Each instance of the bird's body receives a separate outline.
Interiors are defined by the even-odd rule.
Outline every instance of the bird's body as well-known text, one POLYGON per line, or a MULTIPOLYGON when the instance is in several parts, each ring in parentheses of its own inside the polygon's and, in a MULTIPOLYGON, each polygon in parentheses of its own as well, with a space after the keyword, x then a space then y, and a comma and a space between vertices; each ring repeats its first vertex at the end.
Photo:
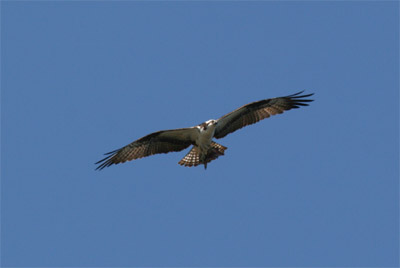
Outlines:
POLYGON ((227 148, 212 141, 214 135, 217 122, 216 120, 211 119, 195 127, 198 131, 194 146, 190 152, 178 163, 185 166, 196 166, 199 164, 204 164, 205 168, 207 168, 207 163, 215 159, 219 156, 224 154, 224 152, 227 148))
POLYGON ((211 119, 197 126, 186 128, 160 131, 152 133, 131 143, 124 147, 106 154, 107 157, 97 162, 100 165, 95 169, 102 169, 111 165, 120 163, 156 154, 182 150, 192 145, 194 145, 189 152, 178 164, 189 167, 203 164, 206 169, 208 163, 222 155, 227 148, 213 141, 212 138, 222 138, 231 133, 245 126, 255 123, 272 115, 283 113, 285 110, 289 110, 301 106, 308 106, 307 102, 313 101, 305 98, 314 94, 302 95, 300 92, 289 96, 263 100, 245 105, 222 117, 216 120, 211 119))
POLYGON ((215 120, 209 120, 196 127, 199 131, 198 137, 197 137, 195 142, 198 147, 202 150, 208 150, 211 144, 211 141, 214 136, 215 129, 217 121, 215 120))

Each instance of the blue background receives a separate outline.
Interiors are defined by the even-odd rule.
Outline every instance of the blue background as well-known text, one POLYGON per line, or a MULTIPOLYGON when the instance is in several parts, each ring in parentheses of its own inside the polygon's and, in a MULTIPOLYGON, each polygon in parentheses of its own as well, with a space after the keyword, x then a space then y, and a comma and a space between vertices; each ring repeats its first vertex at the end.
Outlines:
POLYGON ((385 2, 99 2, 1 2, 1 9, 1 192, 1 246, 2 266, 358 266, 399 266, 399 2, 385 2), (278 115, 229 135, 218 142, 228 147, 226 155, 211 163, 206 171, 202 167, 185 168, 176 164, 188 151, 155 156, 96 171, 94 163, 106 153, 154 131, 193 126, 211 118, 217 118, 248 102, 295 93, 304 89, 316 93, 310 106, 278 115))

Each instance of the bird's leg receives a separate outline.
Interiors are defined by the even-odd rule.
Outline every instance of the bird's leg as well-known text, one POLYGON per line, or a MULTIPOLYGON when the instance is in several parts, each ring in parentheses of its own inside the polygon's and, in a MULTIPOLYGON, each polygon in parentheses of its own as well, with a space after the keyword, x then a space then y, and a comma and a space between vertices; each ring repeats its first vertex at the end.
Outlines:
POLYGON ((200 157, 200 163, 201 163, 203 164, 205 169, 207 169, 207 162, 208 164, 207 158, 207 154, 201 154, 200 157))

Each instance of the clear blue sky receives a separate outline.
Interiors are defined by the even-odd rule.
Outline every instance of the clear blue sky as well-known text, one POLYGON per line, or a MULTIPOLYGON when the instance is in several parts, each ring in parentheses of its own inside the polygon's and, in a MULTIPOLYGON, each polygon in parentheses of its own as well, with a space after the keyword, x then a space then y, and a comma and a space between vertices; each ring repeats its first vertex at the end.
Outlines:
POLYGON ((270 266, 399 266, 399 2, 316 2, 237 2, 132 2, 128 1, 16 2, 1 2, 1 260, 3 266, 270 266), (291 94, 304 89, 315 94, 313 103, 308 107, 287 112, 236 132, 217 142, 229 148, 224 156, 209 164, 208 169, 180 167, 177 163, 188 151, 155 156, 96 171, 94 163, 106 153, 154 131, 196 125, 211 118, 217 118, 248 102, 291 94))

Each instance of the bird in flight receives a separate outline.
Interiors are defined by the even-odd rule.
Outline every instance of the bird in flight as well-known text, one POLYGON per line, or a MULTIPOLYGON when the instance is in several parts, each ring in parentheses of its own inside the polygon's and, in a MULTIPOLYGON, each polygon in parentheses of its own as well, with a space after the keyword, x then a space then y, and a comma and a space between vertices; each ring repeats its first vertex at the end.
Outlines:
POLYGON ((205 170, 208 163, 223 155, 227 147, 214 142, 213 138, 220 139, 233 132, 244 127, 255 123, 272 115, 280 114, 286 111, 303 106, 307 106, 314 100, 306 99, 314 94, 301 95, 304 91, 294 94, 282 97, 267 99, 247 104, 227 114, 216 120, 212 119, 193 127, 168 130, 164 130, 152 133, 137 140, 119 149, 106 153, 107 157, 95 163, 98 164, 96 170, 100 170, 108 166, 157 154, 181 151, 192 145, 194 145, 184 158, 178 162, 180 165, 188 167, 197 166, 203 163, 205 170))

